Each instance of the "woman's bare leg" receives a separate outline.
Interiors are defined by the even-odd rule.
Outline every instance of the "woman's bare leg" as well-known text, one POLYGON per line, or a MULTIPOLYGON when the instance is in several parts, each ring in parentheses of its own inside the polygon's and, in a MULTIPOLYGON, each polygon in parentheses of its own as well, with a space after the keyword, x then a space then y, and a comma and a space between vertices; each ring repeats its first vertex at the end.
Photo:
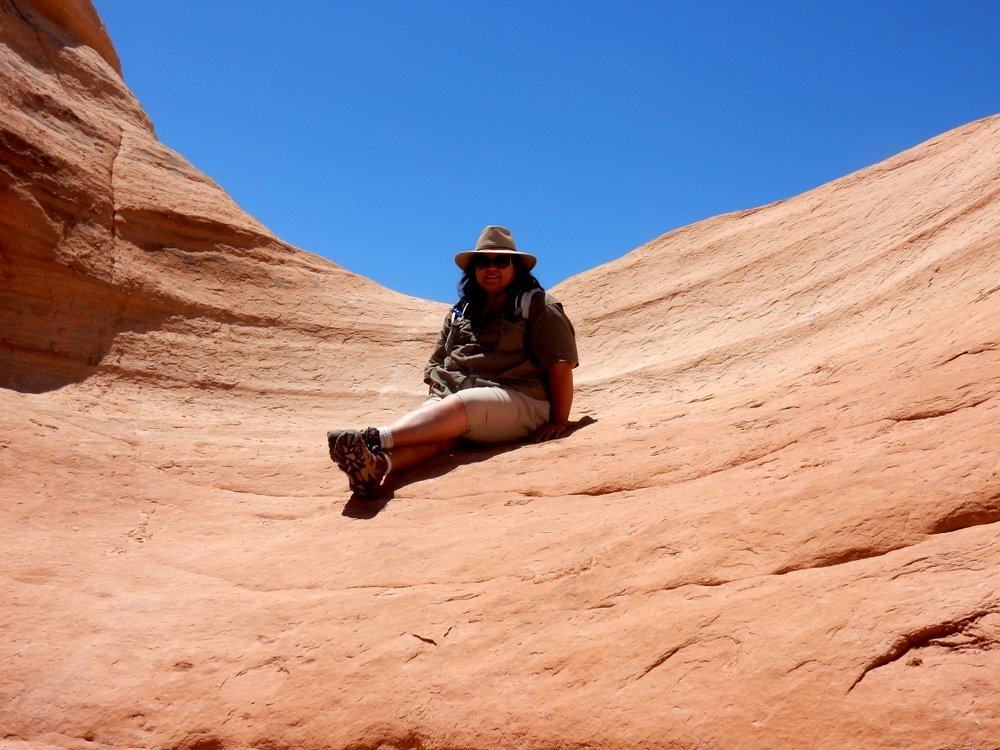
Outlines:
POLYGON ((331 457, 348 476, 352 490, 363 497, 371 497, 378 491, 378 487, 388 471, 403 470, 423 462, 454 446, 458 438, 468 431, 468 418, 464 403, 454 394, 442 400, 431 402, 394 420, 388 427, 392 437, 391 447, 386 445, 381 427, 375 436, 387 450, 389 462, 379 449, 371 450, 367 429, 364 435, 354 430, 328 430, 327 437, 331 457))
POLYGON ((460 437, 468 430, 468 419, 465 406, 461 399, 453 394, 441 400, 427 404, 396 419, 388 425, 392 438, 392 452, 394 469, 397 464, 396 452, 400 448, 440 443, 460 437))
POLYGON ((447 441, 402 447, 395 447, 388 451, 391 459, 392 472, 401 471, 423 463, 440 454, 453 450, 457 444, 458 440, 449 440, 447 441))

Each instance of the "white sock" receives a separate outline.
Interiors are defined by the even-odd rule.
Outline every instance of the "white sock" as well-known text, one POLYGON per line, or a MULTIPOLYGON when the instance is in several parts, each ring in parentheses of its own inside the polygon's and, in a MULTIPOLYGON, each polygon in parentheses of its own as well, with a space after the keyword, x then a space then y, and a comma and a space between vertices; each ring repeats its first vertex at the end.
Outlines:
POLYGON ((380 426, 378 429, 381 448, 384 450, 392 449, 393 445, 393 441, 391 432, 388 426, 380 426))

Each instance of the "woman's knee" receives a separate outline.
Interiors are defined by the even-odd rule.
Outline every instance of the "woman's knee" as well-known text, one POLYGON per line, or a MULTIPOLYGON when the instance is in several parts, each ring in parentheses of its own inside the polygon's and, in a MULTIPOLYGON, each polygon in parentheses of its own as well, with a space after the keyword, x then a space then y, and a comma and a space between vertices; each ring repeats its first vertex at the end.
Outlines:
POLYGON ((455 394, 451 394, 440 401, 437 406, 440 417, 462 425, 463 429, 467 428, 469 422, 469 418, 467 406, 463 399, 455 394))
POLYGON ((467 431, 469 422, 465 406, 460 399, 451 395, 441 400, 426 404, 394 421, 388 427, 393 436, 394 445, 407 446, 425 443, 436 443, 460 436, 467 431))
POLYGON ((466 407, 465 403, 461 397, 456 394, 450 394, 434 404, 436 407, 453 412, 462 411, 460 412, 465 413, 466 407))

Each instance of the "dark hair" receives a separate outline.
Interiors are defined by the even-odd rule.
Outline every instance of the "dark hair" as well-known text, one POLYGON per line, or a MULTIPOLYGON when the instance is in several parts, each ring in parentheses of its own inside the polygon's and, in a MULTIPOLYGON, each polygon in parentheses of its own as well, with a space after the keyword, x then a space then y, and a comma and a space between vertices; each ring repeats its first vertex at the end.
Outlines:
MULTIPOLYGON (((464 315, 474 322, 481 320, 487 297, 475 276, 475 265, 471 263, 458 282, 459 300, 455 307, 460 308, 465 307, 464 315)), ((508 296, 506 313, 513 313, 514 302, 521 293, 534 289, 545 291, 537 278, 524 268, 522 264, 515 260, 516 275, 513 281, 505 290, 508 296)))

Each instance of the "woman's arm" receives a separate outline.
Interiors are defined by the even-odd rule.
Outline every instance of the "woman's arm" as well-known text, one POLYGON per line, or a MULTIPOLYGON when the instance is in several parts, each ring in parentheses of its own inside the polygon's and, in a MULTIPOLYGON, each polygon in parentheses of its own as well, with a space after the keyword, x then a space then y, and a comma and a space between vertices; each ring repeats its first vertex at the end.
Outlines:
POLYGON ((445 321, 437 339, 429 360, 424 369, 424 382, 431 386, 432 382, 430 375, 435 366, 443 365, 445 357, 447 356, 447 339, 450 328, 450 313, 446 316, 445 321))
POLYGON ((568 427, 568 421, 573 399, 574 388, 572 371, 574 363, 561 360, 551 364, 548 369, 548 380, 550 399, 550 414, 549 421, 541 426, 535 433, 533 441, 538 442, 558 438, 564 435, 568 427))

